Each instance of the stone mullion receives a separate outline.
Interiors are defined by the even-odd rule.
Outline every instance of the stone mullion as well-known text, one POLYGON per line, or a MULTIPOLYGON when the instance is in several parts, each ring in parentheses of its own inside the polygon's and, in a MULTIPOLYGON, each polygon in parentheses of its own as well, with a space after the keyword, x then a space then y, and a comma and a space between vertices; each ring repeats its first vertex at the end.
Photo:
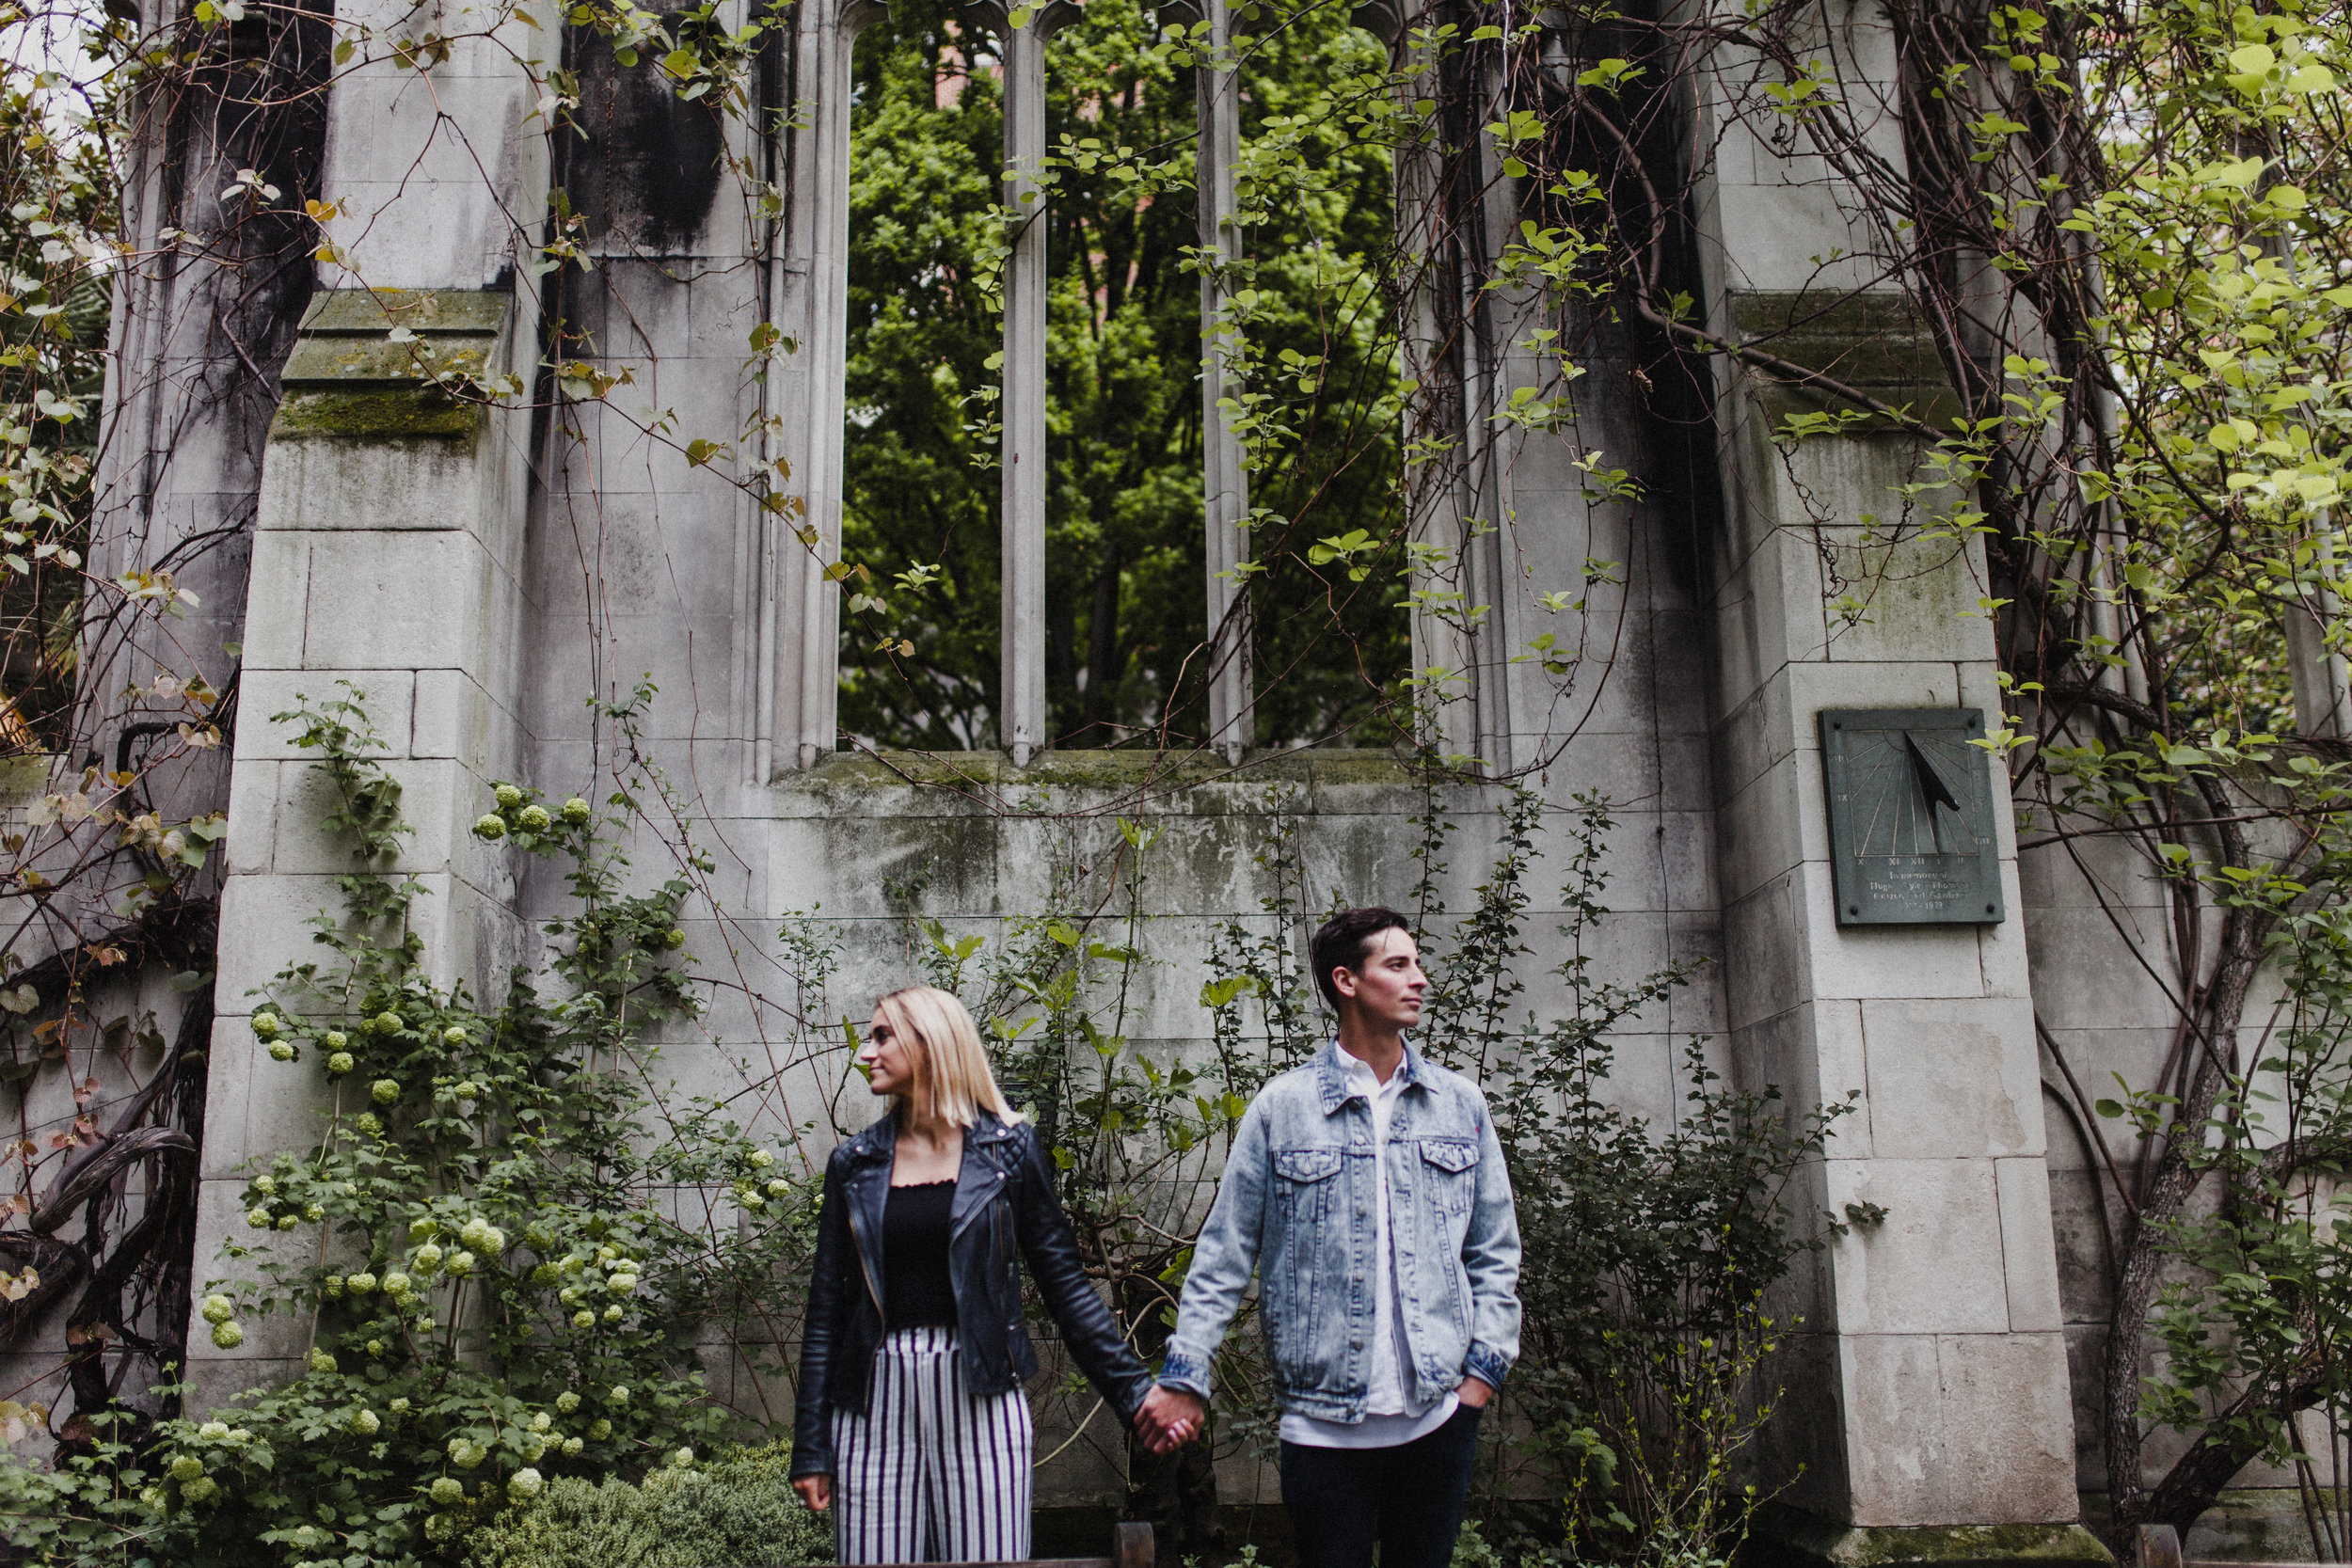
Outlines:
MULTIPOLYGON (((1433 683, 1422 689, 1433 732, 1424 738, 1445 754, 1467 754, 1477 747, 1476 711, 1468 684, 1474 678, 1472 640, 1460 615, 1442 606, 1444 595, 1470 591, 1463 538, 1471 502, 1463 483, 1466 463, 1459 324, 1443 294, 1453 285, 1445 192, 1447 159, 1434 123, 1394 150, 1392 173, 1404 373, 1415 389, 1406 401, 1403 435, 1407 456, 1404 478, 1407 531, 1414 543, 1443 547, 1441 560, 1417 560, 1412 569, 1412 591, 1437 608, 1415 608, 1411 624, 1413 673, 1433 683), (1443 457, 1428 454, 1432 444, 1448 447, 1443 457)), ((1400 14, 1370 5, 1358 10, 1358 21, 1388 40, 1393 52, 1413 49, 1400 14)), ((1403 87, 1408 99, 1420 88, 1403 87)))
MULTIPOLYGON (((1501 148, 1489 135, 1460 140, 1454 178, 1471 182, 1454 193, 1452 243, 1456 250, 1465 391, 1463 412, 1470 499, 1461 539, 1461 578, 1466 590, 1476 746, 1482 770, 1509 770, 1514 757, 1504 639, 1506 594, 1511 590, 1503 570, 1503 534, 1513 522, 1512 467, 1495 415, 1510 405, 1510 324, 1500 317, 1510 308, 1494 287, 1498 249, 1517 229, 1518 185, 1502 167, 1501 148)), ((1473 122, 1482 127, 1508 113, 1507 83, 1498 64, 1472 77, 1477 95, 1473 122)))
POLYGON ((1047 257, 1044 194, 1037 180, 1045 151, 1045 43, 1054 24, 1042 8, 1024 25, 1003 27, 1005 198, 1017 225, 1005 275, 1002 372, 1001 663, 998 737, 1020 767, 1045 745, 1045 585, 1047 257))
POLYGON ((1227 0, 1200 0, 1213 63, 1200 68, 1198 175, 1200 244, 1216 264, 1203 271, 1201 288, 1204 501, 1209 646, 1209 732, 1212 745, 1236 762, 1254 741, 1250 607, 1243 570, 1248 561, 1248 483, 1241 442, 1220 405, 1227 394, 1223 358, 1226 341, 1218 324, 1231 284, 1224 270, 1239 254, 1233 221, 1240 147, 1238 71, 1222 67, 1231 57, 1231 14, 1227 0))
POLYGON ((759 560, 762 578, 759 666, 763 683, 754 740, 754 777, 764 782, 779 768, 813 767, 834 751, 839 673, 840 594, 827 569, 839 559, 843 490, 851 54, 861 27, 885 13, 882 6, 811 4, 799 11, 789 87, 795 102, 810 105, 809 119, 787 129, 783 161, 792 191, 803 193, 787 222, 768 317, 800 346, 771 372, 782 420, 776 449, 808 510, 799 518, 763 514, 759 560))

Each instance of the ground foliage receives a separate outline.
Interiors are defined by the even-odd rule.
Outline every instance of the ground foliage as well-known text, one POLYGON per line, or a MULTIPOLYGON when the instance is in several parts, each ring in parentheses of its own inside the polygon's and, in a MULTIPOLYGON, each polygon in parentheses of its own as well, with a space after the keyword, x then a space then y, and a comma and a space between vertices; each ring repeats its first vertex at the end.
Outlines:
MULTIPOLYGON (((563 864, 575 905, 548 925, 550 995, 521 972, 496 1009, 433 984, 418 968, 417 884, 394 868, 407 828, 358 690, 278 715, 330 785, 320 827, 350 847, 342 911, 318 917, 324 958, 287 965, 251 1022, 276 1070, 314 1075, 326 1106, 319 1140, 255 1162, 244 1196, 254 1240, 224 1249, 236 1275, 204 1296, 200 1312, 220 1350, 260 1335, 308 1369, 194 1418, 165 1421, 119 1476, 145 1511, 85 1509, 80 1468, 54 1471, 49 1486, 11 1465, 24 1545, 116 1530, 110 1549, 172 1563, 439 1560, 503 1505, 531 1503, 552 1478, 632 1476, 663 1466, 685 1468, 769 1411, 732 1411, 709 1396, 695 1348, 713 1322, 728 1326, 745 1364, 776 1374, 780 1325, 763 1300, 809 1250, 808 1184, 713 1106, 660 1089, 649 1029, 693 1013, 677 919, 685 879, 627 894, 612 822, 651 781, 636 775, 601 806, 500 783, 474 833, 563 864)), ((610 716, 628 734, 637 707, 625 704, 610 716)))
POLYGON ((834 1548, 828 1523, 800 1506, 788 1484, 790 1448, 781 1445, 720 1454, 707 1464, 669 1466, 651 1472, 636 1484, 610 1477, 599 1485, 575 1476, 553 1479, 541 1497, 507 1509, 469 1538, 466 1568, 601 1568, 625 1563, 648 1568, 707 1568, 712 1564, 756 1564, 763 1568, 794 1568, 831 1561, 834 1548))

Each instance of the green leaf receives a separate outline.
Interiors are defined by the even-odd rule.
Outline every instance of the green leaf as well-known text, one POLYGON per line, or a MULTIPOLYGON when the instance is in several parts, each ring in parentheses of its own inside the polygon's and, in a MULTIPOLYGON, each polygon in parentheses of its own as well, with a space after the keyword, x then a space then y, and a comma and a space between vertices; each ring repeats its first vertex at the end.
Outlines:
POLYGON ((2277 56, 2268 47, 2259 44, 2250 44, 2233 51, 2226 56, 2233 70, 2243 74, 2258 76, 2266 72, 2277 64, 2277 56))

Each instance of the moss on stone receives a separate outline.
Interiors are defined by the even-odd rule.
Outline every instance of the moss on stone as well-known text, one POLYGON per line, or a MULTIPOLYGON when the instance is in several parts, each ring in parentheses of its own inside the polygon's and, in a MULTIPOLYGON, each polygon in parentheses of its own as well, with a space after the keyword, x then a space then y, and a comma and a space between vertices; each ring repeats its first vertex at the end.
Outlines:
POLYGON ((2022 1562, 2083 1564, 2088 1568, 2109 1568, 2113 1560, 2106 1545, 2079 1525, 2022 1524, 1930 1527, 1854 1527, 1785 1515, 1759 1531, 1760 1558, 1826 1565, 1830 1568, 1897 1568, 1909 1564, 1937 1564, 1944 1568, 1966 1568, 2022 1562))
POLYGON ((2000 1561, 2017 1560, 2112 1562, 2108 1550, 2080 1526, 2000 1525, 1952 1527, 1857 1529, 1847 1533, 1852 1547, 1838 1560, 1857 1565, 1912 1562, 2000 1561))
POLYGON ((937 784, 951 785, 995 783, 1007 769, 1005 759, 993 752, 885 752, 834 753, 813 768, 787 773, 779 782, 785 785, 816 788, 845 788, 937 784))
POLYGON ((306 335, 381 335, 396 326, 405 326, 420 334, 441 333, 493 335, 504 328, 513 300, 507 291, 376 288, 324 291, 315 295, 306 311, 302 328, 306 335))
POLYGON ((1213 759, 1208 764, 1178 762, 1173 756, 1144 751, 1085 749, 1043 752, 1025 769, 1008 770, 1008 784, 1033 784, 1078 789, 1091 788, 1128 790, 1150 784, 1165 787, 1206 778, 1223 768, 1213 759))
POLYGON ((489 337, 441 338, 397 342, 381 338, 313 337, 301 340, 282 372, 281 381, 288 389, 315 390, 357 389, 365 384, 413 388, 444 372, 477 377, 485 372, 497 341, 489 337))
POLYGON ((426 389, 408 388, 326 392, 291 392, 280 405, 271 428, 271 439, 337 438, 342 439, 469 439, 478 435, 484 422, 483 409, 426 389))
POLYGON ((1408 815, 1421 809, 1424 787, 1437 784, 1440 809, 1450 813, 1488 811, 1502 800, 1495 787, 1452 770, 1432 771, 1416 759, 1382 750, 1291 749, 1256 752, 1238 768, 1213 755, 1181 758, 1140 749, 1047 751, 1023 769, 998 752, 845 752, 829 756, 813 768, 784 770, 773 783, 772 806, 781 816, 890 815, 911 809, 922 816, 1100 810, 1106 802, 1132 816, 1209 817, 1261 815, 1268 810, 1356 816, 1408 815))
POLYGON ((1305 752, 1314 782, 1319 784, 1382 785, 1393 784, 1419 787, 1422 784, 1425 770, 1414 762, 1391 752, 1364 750, 1305 752))

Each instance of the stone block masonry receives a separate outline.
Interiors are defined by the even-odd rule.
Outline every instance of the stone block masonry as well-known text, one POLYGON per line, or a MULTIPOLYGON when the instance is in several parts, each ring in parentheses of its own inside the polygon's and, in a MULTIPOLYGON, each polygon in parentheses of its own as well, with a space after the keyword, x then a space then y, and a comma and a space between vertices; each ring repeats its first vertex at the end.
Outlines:
MULTIPOLYGON (((665 1058, 681 1082, 753 1104, 756 1128, 820 1161, 836 1124, 867 1113, 755 992, 788 972, 778 931, 796 911, 832 922, 844 945, 825 1022, 913 976, 908 914, 986 938, 1045 908, 1053 877, 1136 827, 1155 833, 1146 899, 1154 964, 1138 977, 1131 1038, 1163 1060, 1204 1049, 1206 954, 1220 924, 1263 922, 1265 836, 1278 810, 1297 819, 1309 904, 1410 900, 1422 781, 1389 753, 1248 751, 1247 657, 1229 647, 1216 721, 1223 753, 836 754, 833 705, 844 359, 849 45, 871 8, 816 0, 797 9, 760 133, 712 131, 704 150, 772 172, 784 205, 772 228, 677 163, 690 119, 593 60, 595 135, 565 150, 517 131, 531 105, 494 54, 470 53, 434 80, 446 111, 421 112, 417 77, 362 71, 332 89, 328 187, 358 197, 302 329, 263 459, 246 624, 199 1273, 235 1223, 240 1165, 307 1136, 315 1081, 255 1058, 247 991, 309 946, 310 916, 335 902, 302 760, 269 714, 360 687, 403 787, 429 973, 476 988, 541 955, 537 929, 563 894, 468 834, 492 779, 519 778, 559 795, 596 789, 615 737, 583 702, 656 683, 644 738, 710 860, 713 903, 690 911, 691 948, 730 976, 703 1029, 675 1031, 665 1058), (760 456, 789 465, 815 546, 613 399, 564 401, 552 390, 559 354, 598 372, 642 367, 654 406, 691 409, 700 427, 761 433, 760 456), (537 235, 556 166, 593 200, 592 270, 539 277, 512 220, 537 235), (531 395, 486 405, 422 388, 429 369, 516 377, 531 395), (763 380, 739 346, 766 325, 798 344, 763 380)), ((1492 851, 1493 773, 1521 770, 1554 815, 1592 789, 1614 801, 1604 978, 1707 959, 1697 983, 1621 1041, 1622 1093, 1655 1117, 1673 1114, 1681 1050, 1702 1034, 1730 1077, 1809 1102, 1859 1096, 1800 1205, 1812 1215, 1885 1210, 1833 1242, 1791 1286, 1777 1451, 1779 1550, 1851 1567, 2103 1556, 2078 1525, 2076 1440, 2034 1025, 2034 994, 2089 985, 2041 933, 2062 929, 2068 889, 2020 883, 2003 776, 1991 770, 2003 911, 1999 924, 1842 928, 1836 917, 1817 717, 1824 708, 2000 708, 1979 553, 1870 523, 1917 472, 1915 445, 1883 422, 1785 449, 1778 421, 1821 404, 1806 383, 1712 355, 1707 433, 1677 512, 1596 493, 1581 454, 1638 446, 1633 350, 1622 338, 1589 369, 1565 435, 1499 420, 1496 404, 1559 389, 1557 363, 1527 350, 1513 290, 1476 294, 1466 337, 1432 284, 1406 301, 1415 369, 1444 383, 1410 415, 1417 436, 1479 434, 1470 471, 1408 498, 1418 539, 1463 544, 1454 575, 1489 613, 1474 625, 1417 620, 1417 657, 1460 676, 1430 738, 1463 763, 1436 798, 1461 829, 1439 897, 1466 909, 1492 851), (1588 653, 1564 688, 1523 653, 1549 630, 1588 653), (1536 607, 1597 559, 1617 564, 1568 613, 1536 607)), ((1833 254, 1856 222, 1826 169, 1798 173, 1703 98, 1686 105, 1701 168, 1698 306, 1717 343, 1772 341, 1772 355, 1931 418, 1947 397, 1899 302, 1833 254)), ((235 1353, 204 1352, 194 1374, 215 1396, 289 1369, 292 1340, 259 1329, 235 1353)), ((1049 1501, 1114 1496, 1116 1447, 1077 1444, 1040 1480, 1049 1501)), ((1426 219, 1452 166, 1433 145, 1400 165, 1404 222, 1426 219)), ((1860 27, 1839 44, 1863 80, 1892 80, 1887 40, 1860 27)), ((1022 363, 1023 416, 1042 442, 1042 365, 1022 363)), ((1524 927, 1540 951, 1563 911, 1536 906, 1524 927)), ((1271 1500, 1254 1470, 1226 1485, 1271 1500)), ((1203 515, 1230 527, 1234 487, 1203 515)), ((638 870, 664 874, 649 835, 638 870)))

